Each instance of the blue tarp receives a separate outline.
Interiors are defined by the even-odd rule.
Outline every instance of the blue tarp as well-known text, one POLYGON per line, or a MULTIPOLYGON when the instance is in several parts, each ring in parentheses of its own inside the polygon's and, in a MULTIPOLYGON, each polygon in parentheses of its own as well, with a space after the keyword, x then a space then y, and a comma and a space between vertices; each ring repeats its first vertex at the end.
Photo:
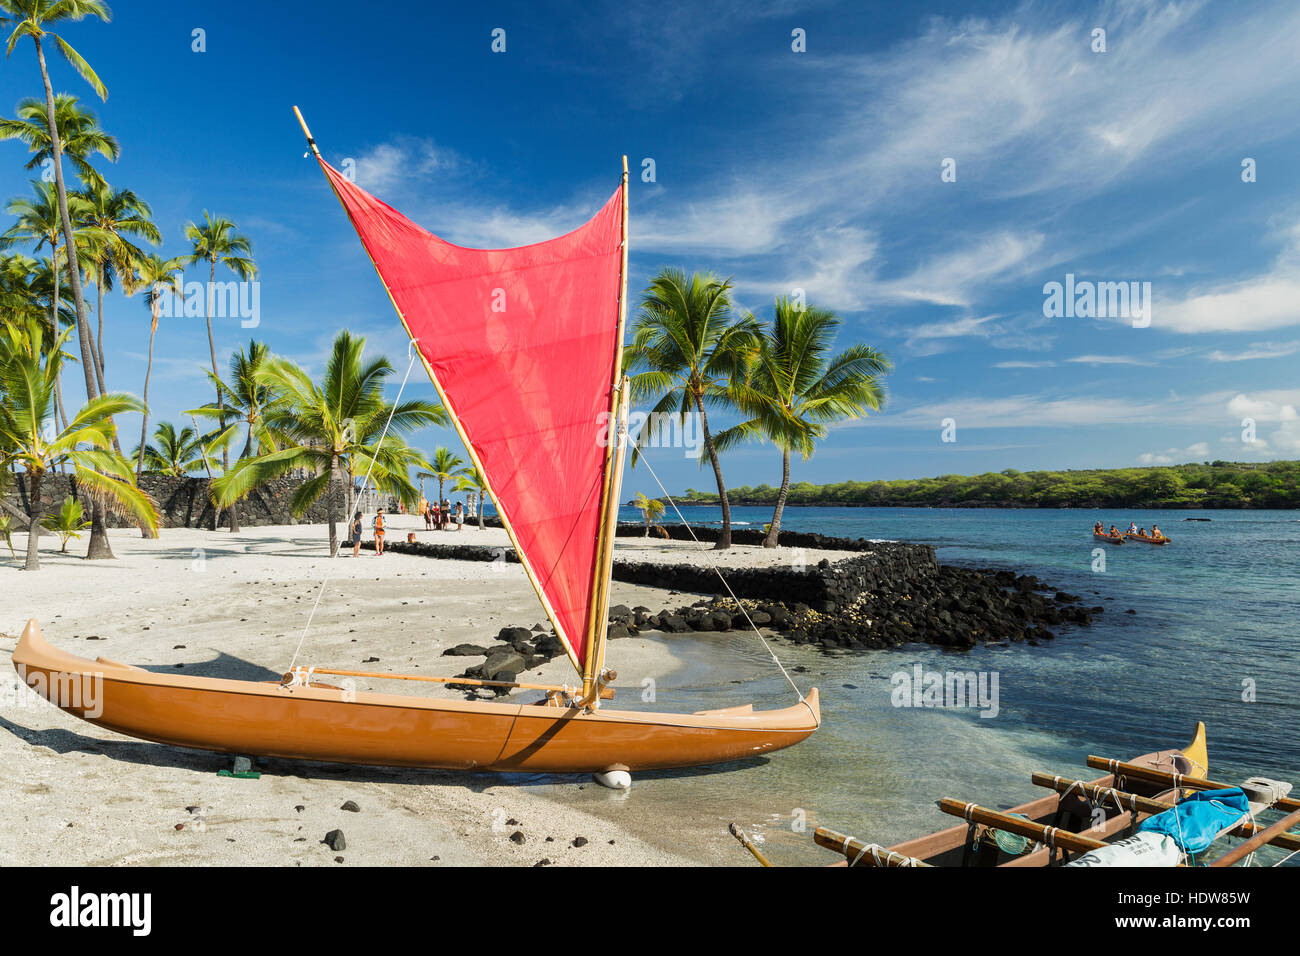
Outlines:
POLYGON ((1174 808, 1152 816, 1139 825, 1138 831, 1151 831, 1169 836, 1188 854, 1201 853, 1209 847, 1220 833, 1240 822, 1248 816, 1249 808, 1247 797, 1240 787, 1195 792, 1177 804, 1174 808))

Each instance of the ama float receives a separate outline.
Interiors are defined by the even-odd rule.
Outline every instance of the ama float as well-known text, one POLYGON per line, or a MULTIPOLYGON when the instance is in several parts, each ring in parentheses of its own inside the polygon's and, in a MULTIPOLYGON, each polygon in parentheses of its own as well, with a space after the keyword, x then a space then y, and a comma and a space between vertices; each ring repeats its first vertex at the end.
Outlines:
POLYGON ((473 462, 480 470, 525 572, 581 681, 573 687, 510 683, 547 692, 540 704, 445 700, 344 689, 317 681, 318 675, 430 681, 428 677, 296 666, 279 681, 255 682, 157 673, 100 657, 93 661, 62 652, 45 641, 34 619, 26 625, 13 656, 15 667, 32 688, 94 682, 97 707, 78 706, 76 694, 53 698, 62 709, 106 729, 163 744, 222 752, 359 764, 475 770, 609 773, 712 764, 773 752, 808 738, 821 722, 816 688, 788 708, 761 712, 748 705, 679 715, 601 708, 616 675, 605 667, 610 584, 620 482, 627 441, 628 389, 620 364, 626 305, 628 186, 626 157, 619 187, 593 218, 566 236, 518 248, 487 250, 458 247, 423 230, 325 162, 295 106, 311 151, 360 239, 473 462), (609 421, 619 422, 613 441, 607 437, 609 421))

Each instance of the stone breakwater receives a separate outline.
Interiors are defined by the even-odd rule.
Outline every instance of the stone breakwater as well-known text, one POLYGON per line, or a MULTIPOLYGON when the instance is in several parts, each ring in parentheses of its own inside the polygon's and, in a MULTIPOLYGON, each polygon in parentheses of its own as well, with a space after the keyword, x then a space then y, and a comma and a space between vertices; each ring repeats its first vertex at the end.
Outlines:
MULTIPOLYGON (((162 527, 213 528, 216 513, 209 496, 207 478, 179 477, 147 473, 141 476, 139 486, 154 502, 159 512, 162 527)), ((285 477, 267 482, 238 504, 239 521, 244 527, 327 522, 330 494, 323 495, 301 518, 293 518, 291 506, 293 495, 302 483, 301 479, 285 477)), ((71 495, 82 503, 86 516, 90 516, 91 502, 84 489, 79 489, 74 477, 47 473, 42 482, 41 494, 47 514, 57 510, 66 496, 71 495)), ((18 475, 10 492, 3 500, 8 513, 25 521, 30 509, 25 475, 18 475)), ((110 512, 106 516, 106 525, 111 528, 136 527, 134 522, 110 512)), ((335 510, 342 531, 345 524, 343 502, 335 510)), ((223 512, 219 526, 229 527, 228 514, 223 512)))
MULTIPOLYGON (((1034 645, 1057 636, 1051 628, 1089 625, 1101 606, 1085 607, 1078 596, 1058 591, 1033 575, 1019 575, 1009 570, 971 569, 939 564, 929 545, 816 537, 818 547, 860 553, 844 560, 803 563, 796 547, 787 566, 726 568, 726 581, 754 623, 796 643, 816 645, 827 650, 881 648, 919 642, 961 649, 985 643, 1024 642, 1034 645)), ((611 639, 632 636, 645 629, 674 633, 727 631, 748 627, 745 615, 726 592, 712 567, 706 564, 642 562, 619 559, 614 562, 614 579, 703 599, 662 610, 615 608, 611 610, 611 639)), ((436 557, 491 561, 516 560, 510 549, 465 545, 394 544, 393 550, 436 557)))
MULTIPOLYGON (((909 582, 896 592, 861 592, 841 602, 825 599, 812 603, 740 598, 744 613, 734 600, 717 597, 656 614, 633 614, 632 629, 653 629, 673 633, 740 630, 752 624, 772 630, 795 643, 815 645, 827 650, 896 647, 915 642, 965 649, 988 643, 1025 642, 1034 646, 1057 635, 1049 628, 1062 625, 1087 626, 1102 607, 1084 607, 1077 596, 1052 590, 1036 577, 1005 571, 975 570, 941 566, 927 582, 909 582)), ((856 572, 842 567, 850 561, 830 566, 852 579, 856 572)), ((625 636, 612 624, 610 637, 625 636)))

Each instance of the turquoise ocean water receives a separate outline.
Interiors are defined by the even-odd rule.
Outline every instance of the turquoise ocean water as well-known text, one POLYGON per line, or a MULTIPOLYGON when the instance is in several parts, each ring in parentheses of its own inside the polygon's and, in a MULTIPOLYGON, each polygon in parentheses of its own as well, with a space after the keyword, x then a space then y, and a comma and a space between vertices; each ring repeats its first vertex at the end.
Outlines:
MULTIPOLYGON (((1087 777, 1082 758, 1089 753, 1123 758, 1185 742, 1199 719, 1208 724, 1212 775, 1233 780, 1256 774, 1300 781, 1300 511, 1140 511, 788 508, 784 527, 833 535, 930 543, 943 563, 1026 571, 1105 610, 1089 628, 1057 627, 1058 639, 1039 646, 988 647, 961 654, 918 645, 896 650, 827 654, 779 641, 775 647, 802 687, 819 686, 825 725, 804 744, 734 769, 640 775, 630 795, 589 787, 565 796, 673 843, 716 846, 717 863, 742 861, 712 837, 734 820, 757 831, 782 862, 826 862, 827 854, 811 845, 811 828, 819 823, 885 844, 951 824, 933 805, 943 795, 1003 808, 1038 795, 1027 779, 1033 769, 1087 777), (998 716, 981 718, 979 709, 902 708, 891 705, 892 675, 918 665, 929 671, 979 671, 998 676, 998 716), (1134 543, 1106 548, 1106 571, 1093 571, 1092 522, 1160 524, 1173 543, 1159 548, 1134 543)), ((789 705, 794 695, 752 634, 663 638, 684 665, 649 705, 622 691, 618 707, 681 711, 752 702, 760 709, 789 705)), ((733 508, 737 527, 759 527, 771 517, 769 508, 733 508)), ((717 523, 717 508, 682 508, 691 524, 717 523)), ((538 787, 572 786, 572 782, 537 780, 538 787)), ((623 520, 638 520, 638 512, 624 508, 623 520)))

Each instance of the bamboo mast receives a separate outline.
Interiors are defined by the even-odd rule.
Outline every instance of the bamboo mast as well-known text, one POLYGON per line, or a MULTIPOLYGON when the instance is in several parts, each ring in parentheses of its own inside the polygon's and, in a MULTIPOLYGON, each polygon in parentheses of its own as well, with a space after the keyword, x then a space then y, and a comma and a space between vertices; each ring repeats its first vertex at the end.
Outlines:
POLYGON ((605 472, 606 480, 602 497, 597 548, 597 560, 593 577, 592 600, 587 629, 589 637, 584 655, 582 705, 595 708, 600 704, 599 683, 602 675, 608 631, 608 617, 614 545, 617 531, 619 499, 624 459, 623 438, 626 428, 631 383, 622 372, 622 354, 625 323, 628 262, 628 163, 624 154, 621 184, 622 200, 620 287, 619 293, 617 327, 611 383, 611 400, 609 421, 614 430, 607 443, 605 472))
MULTIPOLYGON (((519 544, 506 511, 493 490, 490 477, 481 462, 442 386, 412 332, 404 314, 397 304, 377 264, 362 242, 363 248, 375 269, 381 284, 411 341, 416 344, 416 351, 472 462, 484 479, 485 489, 491 498, 523 569, 557 635, 560 639, 569 659, 579 674, 583 674, 583 664, 578 660, 570 639, 546 595, 528 557, 519 544)), ((323 158, 296 104, 293 109, 311 149, 319 161, 323 158)), ((327 181, 351 223, 351 215, 333 183, 327 176, 327 181)))

